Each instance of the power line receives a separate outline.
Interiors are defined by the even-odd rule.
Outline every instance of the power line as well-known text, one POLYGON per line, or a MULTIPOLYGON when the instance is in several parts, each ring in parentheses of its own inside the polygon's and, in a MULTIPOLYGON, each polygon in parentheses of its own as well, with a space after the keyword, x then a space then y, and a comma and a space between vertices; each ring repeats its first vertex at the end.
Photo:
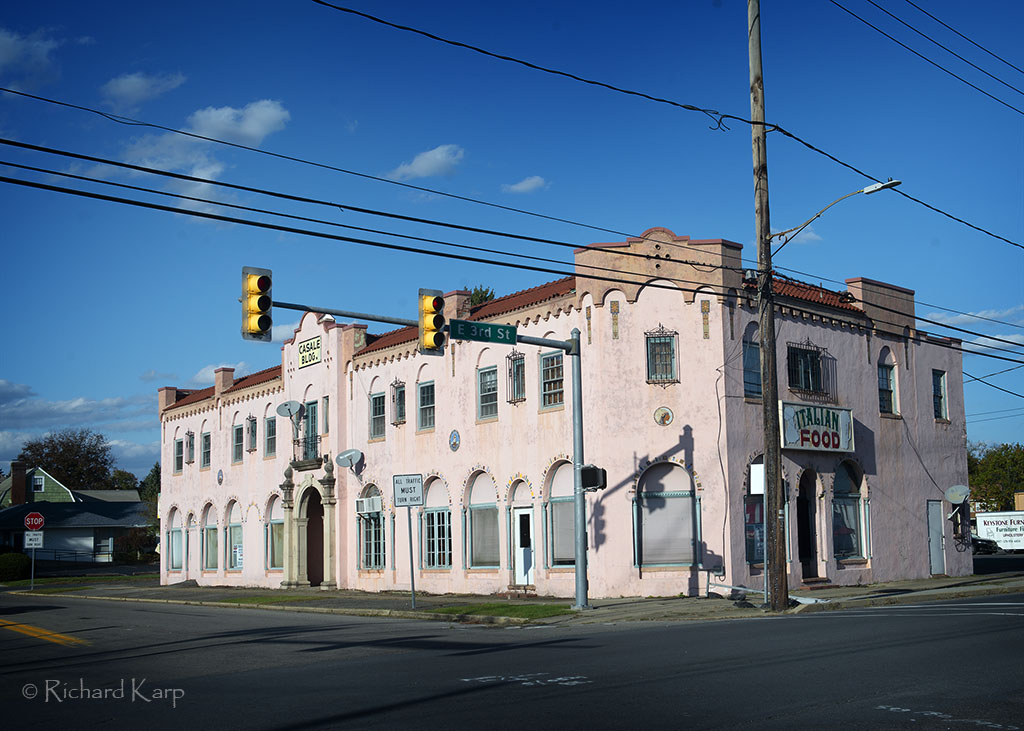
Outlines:
POLYGON ((964 374, 975 381, 982 383, 992 388, 1000 391, 1020 398, 1024 398, 1024 395, 1017 393, 990 383, 982 378, 973 376, 965 371, 964 374))
POLYGON ((872 5, 887 15, 919 35, 973 68, 1005 86, 1010 89, 1020 94, 1024 94, 1022 90, 997 77, 949 48, 943 45, 926 34, 879 5, 873 0, 866 0, 872 5))
POLYGON ((1024 69, 1020 68, 977 43, 965 35, 941 20, 910 0, 905 1, 935 21, 960 37, 991 56, 1009 66, 1019 72, 1024 74, 1024 69))
POLYGON ((1024 417, 1024 411, 1020 414, 1001 416, 997 417, 993 417, 984 419, 976 419, 971 421, 970 424, 975 424, 989 421, 1006 419, 1011 418, 1017 418, 1024 417))
POLYGON ((966 415, 967 418, 972 418, 978 416, 997 414, 1012 412, 1020 412, 1024 413, 1024 407, 1016 407, 1012 408, 982 412, 978 412, 973 414, 966 415))
POLYGON ((971 382, 975 380, 980 380, 989 378, 1019 369, 1024 366, 1017 366, 1010 368, 1006 369, 992 373, 979 377, 971 376, 969 381, 965 381, 965 384, 971 382))
POLYGON ((1024 111, 989 93, 915 50, 895 38, 834 0, 830 0, 831 3, 842 10, 913 54, 925 61, 993 100, 1024 116, 1024 111))
MULTIPOLYGON (((567 262, 554 259, 463 244, 383 230, 356 226, 327 220, 291 214, 178 193, 122 183, 65 172, 0 160, 0 165, 12 167, 53 176, 60 176, 86 182, 111 186, 129 190, 255 213, 276 216, 305 222, 342 228, 380 235, 434 244, 478 252, 496 254, 513 258, 566 266, 567 262)), ((615 274, 622 274, 621 270, 596 265, 573 263, 577 270, 603 271, 615 274)), ((698 280, 690 280, 663 275, 657 278, 676 283, 714 286, 698 280)), ((209 182, 217 185, 217 180, 209 182)), ((623 255, 629 252, 616 252, 623 255)))
MULTIPOLYGON (((561 76, 631 96, 635 96, 689 111, 701 112, 715 119, 717 125, 711 129, 729 129, 725 124, 725 120, 733 120, 747 125, 764 124, 767 131, 775 131, 816 153, 876 183, 884 182, 874 177, 775 124, 757 122, 741 117, 653 96, 640 92, 625 89, 602 82, 586 79, 573 74, 543 67, 521 59, 496 53, 474 46, 442 37, 419 29, 394 23, 356 10, 319 0, 311 0, 318 4, 338 11, 355 15, 386 26, 420 35, 439 42, 473 51, 490 57, 518 64, 536 70, 561 76)), ((974 230, 1024 250, 1024 244, 1018 243, 980 227, 929 204, 901 190, 895 190, 901 196, 974 230)))

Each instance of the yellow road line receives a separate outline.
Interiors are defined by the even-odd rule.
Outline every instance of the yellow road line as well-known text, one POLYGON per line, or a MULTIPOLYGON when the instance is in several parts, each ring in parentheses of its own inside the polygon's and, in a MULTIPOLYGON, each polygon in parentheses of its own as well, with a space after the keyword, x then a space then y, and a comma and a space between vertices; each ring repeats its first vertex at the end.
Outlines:
POLYGON ((72 636, 49 631, 43 628, 21 623, 13 622, 0 619, 0 628, 4 628, 39 639, 45 640, 66 646, 79 645, 87 645, 89 641, 72 636))

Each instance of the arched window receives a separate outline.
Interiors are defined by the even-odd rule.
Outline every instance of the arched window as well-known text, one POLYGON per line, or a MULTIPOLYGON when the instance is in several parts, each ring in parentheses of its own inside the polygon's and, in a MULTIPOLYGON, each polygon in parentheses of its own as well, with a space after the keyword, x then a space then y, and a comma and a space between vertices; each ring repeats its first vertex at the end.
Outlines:
POLYGON ((877 367, 878 375, 879 409, 882 414, 899 414, 897 401, 896 384, 896 371, 895 362, 891 350, 887 347, 883 347, 880 353, 877 367))
POLYGON ((180 571, 182 568, 182 548, 183 544, 182 533, 182 521, 180 511, 174 508, 171 513, 168 525, 167 540, 168 550, 167 567, 169 571, 180 571))
POLYGON ((637 560, 638 565, 684 565, 693 564, 695 560, 695 531, 694 494, 690 475, 680 466, 672 463, 662 462, 650 466, 640 477, 634 504, 634 514, 637 560))
POLYGON ((216 570, 218 567, 218 530, 216 516, 214 509, 212 505, 207 505, 204 511, 202 520, 203 532, 202 538, 203 546, 203 568, 207 570, 216 570))
POLYGON ((425 486, 426 492, 422 514, 421 530, 422 542, 422 554, 425 567, 431 569, 452 568, 452 547, 451 514, 447 491, 443 482, 437 478, 433 478, 425 486))
POLYGON ((848 462, 842 462, 836 470, 833 493, 833 546, 836 559, 864 557, 863 544, 861 498, 861 475, 855 466, 848 462))
POLYGON ((228 523, 226 529, 226 544, 227 558, 226 565, 229 570, 241 570, 243 565, 243 536, 241 520, 241 510, 238 502, 231 502, 228 513, 228 523))
POLYGON ((490 475, 485 472, 479 472, 472 477, 467 490, 468 506, 469 567, 499 567, 499 542, 498 512, 494 482, 490 475))
POLYGON ((760 366, 760 350, 757 323, 750 323, 745 330, 742 343, 742 355, 744 396, 748 398, 762 398, 762 388, 760 366))
POLYGON ((549 527, 548 544, 546 553, 550 558, 550 566, 575 566, 575 540, 574 469, 572 463, 562 462, 552 473, 548 487, 548 502, 546 506, 549 527))
POLYGON ((283 546, 284 526, 283 503, 279 496, 273 496, 267 509, 265 530, 266 542, 266 567, 273 570, 278 569, 283 569, 284 556, 283 546))
POLYGON ((765 484, 763 456, 759 456, 753 460, 749 467, 749 476, 747 492, 744 496, 744 517, 746 562, 751 563, 760 563, 764 562, 765 540, 764 510, 765 492, 765 484))
POLYGON ((362 500, 357 501, 361 507, 358 515, 360 547, 359 551, 360 565, 361 569, 379 570, 385 568, 385 528, 384 523, 383 500, 380 490, 374 485, 368 485, 363 491, 362 500))

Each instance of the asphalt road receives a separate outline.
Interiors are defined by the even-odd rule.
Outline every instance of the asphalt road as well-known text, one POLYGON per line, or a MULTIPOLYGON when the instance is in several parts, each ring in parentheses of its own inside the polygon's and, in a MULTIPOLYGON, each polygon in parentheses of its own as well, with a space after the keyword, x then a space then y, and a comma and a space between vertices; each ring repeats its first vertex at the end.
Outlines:
POLYGON ((1020 696, 1024 671, 1024 594, 965 601, 702 623, 652 623, 496 628, 325 615, 0 595, 0 599, 0 714, 4 728, 289 729, 340 728, 434 729, 754 728, 759 729, 1008 729, 1024 727, 1024 705, 1020 696))

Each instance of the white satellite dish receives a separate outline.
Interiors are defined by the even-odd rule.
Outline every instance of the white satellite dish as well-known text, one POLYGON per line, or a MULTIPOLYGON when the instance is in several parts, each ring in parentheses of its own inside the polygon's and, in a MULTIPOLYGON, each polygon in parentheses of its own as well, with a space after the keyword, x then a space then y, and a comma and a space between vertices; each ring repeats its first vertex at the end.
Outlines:
POLYGON ((288 401, 279 405, 276 411, 278 415, 287 417, 293 420, 296 416, 300 416, 304 410, 303 405, 296 401, 288 401))
POLYGON ((954 485, 946 490, 944 494, 946 500, 952 504, 957 505, 963 503, 968 497, 970 493, 969 487, 962 485, 954 485))
POLYGON ((363 453, 357 449, 349 449, 338 454, 335 461, 338 466, 343 468, 356 466, 363 458, 363 453))

